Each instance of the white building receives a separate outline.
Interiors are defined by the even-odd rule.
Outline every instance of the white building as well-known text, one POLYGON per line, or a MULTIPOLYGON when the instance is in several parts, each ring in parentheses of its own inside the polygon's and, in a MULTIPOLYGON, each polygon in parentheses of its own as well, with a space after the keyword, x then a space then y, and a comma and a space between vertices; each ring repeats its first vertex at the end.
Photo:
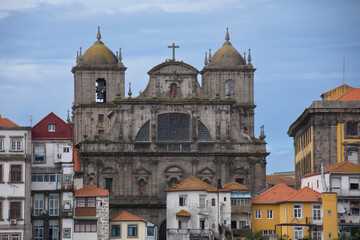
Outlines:
POLYGON ((309 174, 304 176, 301 181, 301 187, 309 187, 319 192, 333 192, 337 193, 338 202, 337 203, 338 208, 339 232, 346 232, 354 236, 360 227, 360 165, 359 165, 346 161, 344 162, 335 163, 324 167, 324 187, 322 182, 321 173, 309 174))
POLYGON ((166 190, 167 194, 167 235, 168 239, 189 239, 192 237, 218 237, 227 229, 228 231, 231 227, 231 222, 238 220, 232 219, 231 192, 233 190, 239 190, 242 186, 241 184, 233 183, 224 188, 217 188, 207 184, 194 177, 190 177, 182 182, 166 190), (236 184, 239 188, 235 187, 236 184))
POLYGON ((32 219, 32 239, 38 240, 47 239, 72 239, 73 231, 73 179, 74 175, 73 166, 73 130, 70 125, 66 123, 53 113, 50 113, 32 128, 32 147, 33 152, 32 165, 31 187, 32 219))
POLYGON ((0 114, 0 240, 16 240, 29 239, 30 235, 30 170, 31 148, 30 142, 31 138, 31 127, 21 127, 6 118, 3 118, 0 114))

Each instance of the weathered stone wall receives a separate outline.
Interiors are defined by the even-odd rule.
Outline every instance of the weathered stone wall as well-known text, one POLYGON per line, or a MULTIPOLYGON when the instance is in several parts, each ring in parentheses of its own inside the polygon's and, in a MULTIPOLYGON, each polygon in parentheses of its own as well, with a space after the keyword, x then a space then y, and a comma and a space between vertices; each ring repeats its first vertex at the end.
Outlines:
POLYGON ((97 239, 100 240, 108 240, 109 238, 109 197, 107 196, 101 196, 103 197, 98 196, 97 198, 96 196, 96 217, 98 218, 97 223, 97 231, 98 235, 97 239))

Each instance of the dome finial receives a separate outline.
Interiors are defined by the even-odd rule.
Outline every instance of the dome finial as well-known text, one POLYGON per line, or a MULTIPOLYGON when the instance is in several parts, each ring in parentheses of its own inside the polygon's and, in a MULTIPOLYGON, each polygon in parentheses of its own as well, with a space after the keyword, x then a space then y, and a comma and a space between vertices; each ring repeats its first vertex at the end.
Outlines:
POLYGON ((225 39, 228 43, 230 39, 229 35, 228 28, 226 28, 226 34, 225 39))
POLYGON ((209 48, 209 62, 211 62, 211 56, 212 58, 211 52, 211 48, 209 48))
POLYGON ((205 62, 204 60, 205 67, 208 63, 207 56, 207 52, 205 52, 205 62))
POLYGON ((79 56, 79 60, 81 61, 83 56, 82 55, 82 47, 80 47, 79 56))
POLYGON ((132 94, 131 87, 131 82, 129 82, 129 90, 128 94, 131 99, 132 94))
POLYGON ((122 61, 122 57, 121 48, 119 48, 119 54, 118 59, 120 63, 122 61))
POLYGON ((98 26, 97 38, 99 42, 101 38, 100 30, 100 26, 98 26))
POLYGON ((78 63, 79 59, 79 52, 77 50, 76 63, 78 63))
POLYGON ((249 50, 248 59, 247 59, 249 63, 250 63, 252 59, 251 60, 250 48, 249 50))

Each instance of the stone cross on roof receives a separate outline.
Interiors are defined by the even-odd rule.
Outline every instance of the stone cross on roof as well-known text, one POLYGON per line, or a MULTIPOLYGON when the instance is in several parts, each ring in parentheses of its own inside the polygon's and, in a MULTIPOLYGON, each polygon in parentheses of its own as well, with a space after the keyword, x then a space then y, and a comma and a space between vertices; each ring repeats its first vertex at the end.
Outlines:
POLYGON ((172 53, 173 57, 172 59, 174 62, 175 58, 175 48, 179 48, 179 46, 176 46, 173 42, 171 46, 168 46, 168 48, 172 48, 172 53))

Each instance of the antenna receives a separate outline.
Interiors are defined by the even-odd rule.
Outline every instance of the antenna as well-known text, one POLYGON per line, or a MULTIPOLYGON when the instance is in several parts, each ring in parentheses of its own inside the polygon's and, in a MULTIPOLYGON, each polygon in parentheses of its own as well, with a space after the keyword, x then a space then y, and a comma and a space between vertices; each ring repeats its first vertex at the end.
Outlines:
POLYGON ((26 118, 27 116, 30 123, 31 128, 32 127, 32 123, 33 119, 32 115, 26 115, 26 118))
POLYGON ((345 82, 345 55, 343 58, 343 85, 345 82))

